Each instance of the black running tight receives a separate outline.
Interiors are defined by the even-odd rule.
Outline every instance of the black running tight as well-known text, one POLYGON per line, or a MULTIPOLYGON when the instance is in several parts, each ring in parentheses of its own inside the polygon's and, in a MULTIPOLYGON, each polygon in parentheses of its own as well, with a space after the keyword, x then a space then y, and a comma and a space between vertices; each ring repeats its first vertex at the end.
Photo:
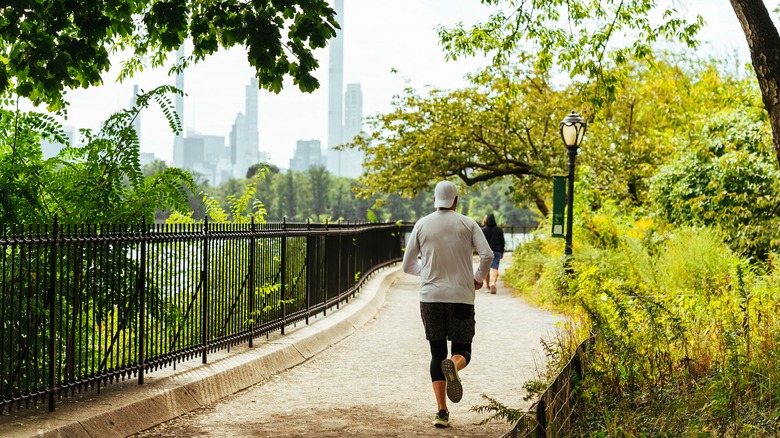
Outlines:
MULTIPOLYGON (((436 381, 445 380, 444 374, 441 367, 441 362, 448 357, 447 342, 446 340, 438 340, 436 341, 429 341, 431 353, 430 372, 432 381, 436 381)), ((471 343, 466 344, 462 343, 452 342, 451 348, 452 352, 452 355, 460 355, 464 357, 467 365, 470 361, 471 357, 471 343)))

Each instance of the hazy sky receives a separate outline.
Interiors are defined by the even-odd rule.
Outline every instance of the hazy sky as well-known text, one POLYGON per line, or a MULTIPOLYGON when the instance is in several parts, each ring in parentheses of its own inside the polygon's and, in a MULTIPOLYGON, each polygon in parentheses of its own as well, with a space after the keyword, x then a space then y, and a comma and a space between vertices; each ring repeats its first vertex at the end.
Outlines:
MULTIPOLYGON (((466 84, 464 76, 487 62, 483 59, 469 59, 446 63, 435 30, 438 25, 471 24, 485 19, 491 11, 477 0, 345 0, 343 28, 344 34, 344 82, 362 84, 364 116, 389 111, 392 95, 401 93, 407 79, 419 90, 428 85, 444 88, 455 88, 466 84)), ((325 149, 327 141, 328 48, 314 52, 321 68, 315 73, 321 85, 315 93, 301 93, 290 81, 279 95, 261 89, 259 115, 260 149, 269 153, 269 162, 287 169, 297 140, 319 139, 325 149)), ((236 115, 244 109, 244 90, 253 74, 241 49, 222 52, 188 69, 185 75, 185 127, 202 133, 228 137, 236 115)), ((129 105, 134 83, 146 90, 165 84, 174 84, 174 78, 166 76, 167 69, 147 71, 122 84, 113 84, 114 71, 103 77, 107 85, 69 92, 69 118, 63 124, 82 128, 97 129, 100 122, 112 112, 129 105)), ((720 55, 739 51, 747 62, 747 44, 728 0, 676 0, 675 4, 687 5, 689 12, 703 14, 708 26, 700 36, 720 55)), ((173 137, 159 110, 153 109, 142 113, 141 151, 153 153, 159 158, 171 163, 173 137)), ((777 1, 766 2, 769 8, 776 7, 777 1)))

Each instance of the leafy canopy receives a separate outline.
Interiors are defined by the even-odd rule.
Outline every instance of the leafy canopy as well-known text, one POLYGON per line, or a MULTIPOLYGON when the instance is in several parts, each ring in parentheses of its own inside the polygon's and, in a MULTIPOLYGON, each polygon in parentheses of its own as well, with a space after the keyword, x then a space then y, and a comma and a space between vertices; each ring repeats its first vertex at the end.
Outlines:
POLYGON ((534 204, 543 215, 547 214, 552 175, 567 173, 567 160, 559 132, 559 124, 569 108, 584 108, 590 115, 588 131, 577 158, 577 168, 593 209, 611 199, 634 207, 649 203, 648 181, 679 147, 689 148, 693 131, 698 133, 712 116, 725 109, 745 108, 758 105, 759 94, 754 82, 745 77, 728 73, 719 60, 698 60, 693 52, 679 53, 663 53, 651 58, 653 69, 642 60, 633 60, 623 68, 624 78, 612 101, 597 107, 584 101, 581 92, 592 85, 571 84, 555 87, 550 72, 537 70, 532 63, 501 67, 493 66, 470 76, 471 86, 456 90, 431 89, 423 96, 410 87, 393 101, 393 111, 369 119, 367 131, 352 144, 366 153, 365 166, 370 176, 363 177, 359 193, 367 198, 381 194, 396 194, 411 198, 430 189, 429 182, 445 178, 457 179, 469 186, 482 188, 506 177, 512 180, 512 200, 518 205, 534 204))
POLYGON ((656 2, 647 0, 589 0, 574 2, 566 0, 481 0, 485 5, 499 5, 505 8, 491 15, 485 23, 479 23, 468 29, 459 24, 451 28, 442 27, 438 29, 441 42, 450 59, 482 53, 492 53, 495 64, 504 64, 519 52, 534 53, 537 67, 544 70, 558 69, 569 74, 572 78, 583 77, 595 86, 589 90, 592 101, 598 104, 612 99, 621 83, 624 72, 620 67, 627 65, 631 59, 644 59, 653 53, 652 44, 661 39, 681 42, 690 47, 695 47, 697 43, 695 36, 704 23, 702 16, 690 17, 676 5, 671 5, 658 14, 656 2), (622 37, 626 37, 627 45, 615 43, 622 37))
MULTIPOLYGON (((518 182, 516 203, 537 202, 544 198, 551 175, 562 170, 559 159, 562 149, 557 126, 571 94, 568 90, 559 91, 552 88, 547 74, 522 65, 489 68, 470 76, 471 86, 456 90, 430 89, 427 95, 419 95, 413 88, 407 88, 404 95, 394 99, 392 112, 369 119, 367 131, 372 134, 358 137, 350 147, 360 148, 366 155, 364 162, 367 176, 361 178, 360 194, 366 198, 379 193, 396 193, 411 199, 419 193, 430 189, 430 181, 455 177, 470 186, 510 176, 518 182)), ((537 203, 544 214, 545 207, 537 203)))
POLYGON ((129 51, 130 57, 123 64, 120 80, 146 68, 162 66, 169 52, 177 49, 188 39, 192 41, 192 55, 182 63, 199 61, 222 48, 245 46, 249 63, 255 70, 261 86, 275 92, 281 91, 283 78, 288 74, 302 91, 313 91, 320 83, 311 74, 319 66, 311 51, 325 46, 327 40, 334 37, 338 26, 334 11, 325 0, 271 1, 201 0, 16 0, 0 8, 0 96, 12 92, 30 99, 34 104, 47 103, 52 110, 64 106, 63 95, 67 89, 82 88, 101 84, 103 75, 111 67, 110 56, 120 51, 129 51))
POLYGON ((724 239, 736 252, 759 261, 766 261, 771 251, 777 251, 780 247, 775 231, 780 228, 780 172, 776 169, 767 152, 771 150, 771 133, 764 113, 754 109, 726 113, 713 118, 701 134, 705 141, 661 168, 652 179, 651 187, 654 198, 653 207, 661 217, 671 223, 712 227, 723 231, 724 239))
POLYGON ((604 104, 598 109, 588 110, 592 115, 579 162, 588 166, 588 188, 592 193, 595 206, 610 199, 634 206, 643 206, 651 201, 648 196, 649 179, 680 149, 691 149, 691 143, 699 141, 704 128, 714 116, 724 111, 735 111, 760 106, 760 94, 755 81, 746 76, 730 72, 728 60, 700 59, 691 50, 677 53, 660 53, 649 58, 652 67, 645 62, 633 61, 625 67, 625 78, 613 101, 604 104))

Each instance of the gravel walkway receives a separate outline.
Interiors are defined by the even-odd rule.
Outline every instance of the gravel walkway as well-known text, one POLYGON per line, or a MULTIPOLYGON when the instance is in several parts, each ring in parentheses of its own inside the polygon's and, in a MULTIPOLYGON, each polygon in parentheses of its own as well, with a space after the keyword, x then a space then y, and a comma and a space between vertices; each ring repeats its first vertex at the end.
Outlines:
POLYGON ((428 372, 429 352, 419 314, 418 278, 402 274, 388 292, 385 304, 373 319, 352 335, 306 362, 210 406, 200 409, 136 435, 140 437, 172 437, 201 436, 241 437, 498 437, 511 427, 504 421, 478 425, 487 415, 471 411, 471 407, 487 404, 482 393, 512 408, 528 407, 529 402, 523 401, 523 383, 532 377, 541 352, 540 339, 553 333, 559 317, 527 305, 499 282, 498 294, 492 295, 478 290, 476 304, 477 332, 474 342, 472 363, 460 373, 465 391, 462 402, 449 405, 452 428, 436 429, 430 424, 437 409, 428 372))

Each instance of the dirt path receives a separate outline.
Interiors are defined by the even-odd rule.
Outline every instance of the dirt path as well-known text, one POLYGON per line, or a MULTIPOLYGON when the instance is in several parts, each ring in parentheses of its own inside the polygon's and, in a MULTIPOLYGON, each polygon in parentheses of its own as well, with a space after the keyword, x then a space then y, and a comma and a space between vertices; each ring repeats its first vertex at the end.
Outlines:
POLYGON ((476 304, 477 332, 473 346, 473 361, 461 374, 464 388, 463 401, 449 406, 452 428, 436 429, 431 424, 436 408, 428 372, 429 352, 419 315, 418 279, 404 274, 388 292, 386 302, 375 318, 352 335, 308 361, 221 401, 136 435, 136 437, 187 437, 200 436, 247 437, 498 437, 511 427, 503 421, 477 425, 486 415, 470 411, 471 407, 487 403, 480 395, 485 394, 514 409, 529 406, 523 399, 522 383, 531 377, 540 353, 540 338, 553 332, 557 317, 529 306, 501 286, 495 296, 478 291, 476 304))

